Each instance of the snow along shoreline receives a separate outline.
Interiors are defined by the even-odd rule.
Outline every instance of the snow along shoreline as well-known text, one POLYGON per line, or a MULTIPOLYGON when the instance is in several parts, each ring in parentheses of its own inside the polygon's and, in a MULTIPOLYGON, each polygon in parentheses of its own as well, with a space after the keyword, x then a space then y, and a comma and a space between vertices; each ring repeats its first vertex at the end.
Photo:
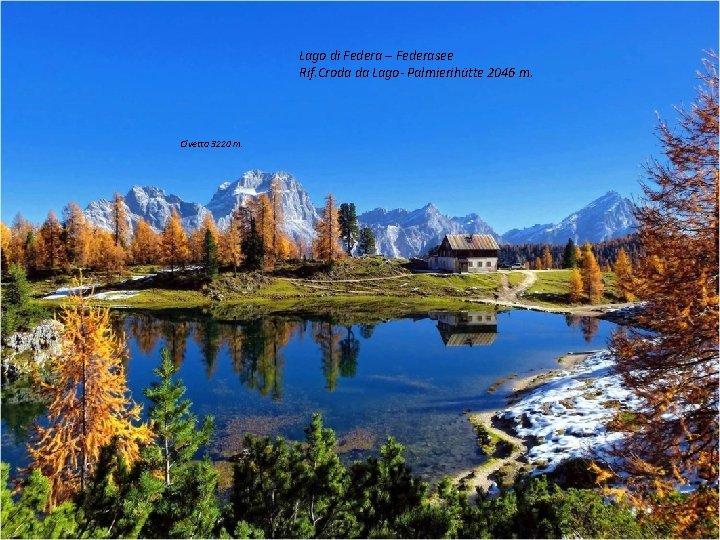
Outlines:
POLYGON ((518 437, 530 441, 525 455, 534 475, 553 471, 562 460, 573 458, 588 458, 594 455, 608 462, 614 461, 609 451, 625 437, 622 432, 608 430, 607 424, 620 412, 636 409, 640 404, 637 398, 622 385, 620 377, 614 372, 615 360, 608 350, 592 353, 583 361, 570 369, 566 370, 529 392, 511 406, 494 415, 518 437))

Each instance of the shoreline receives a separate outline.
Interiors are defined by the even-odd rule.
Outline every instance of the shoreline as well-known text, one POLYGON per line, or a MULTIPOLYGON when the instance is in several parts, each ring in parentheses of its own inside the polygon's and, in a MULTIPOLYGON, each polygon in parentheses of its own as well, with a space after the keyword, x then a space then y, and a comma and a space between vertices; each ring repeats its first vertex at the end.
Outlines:
POLYGON ((464 470, 453 476, 451 480, 456 485, 463 484, 468 489, 471 499, 476 497, 476 488, 479 487, 487 492, 497 487, 498 481, 507 476, 511 479, 517 472, 527 465, 522 459, 534 445, 531 440, 520 438, 496 416, 499 412, 519 402, 522 398, 536 389, 585 361, 590 356, 598 352, 598 350, 580 352, 570 352, 557 358, 559 369, 551 369, 538 374, 529 375, 513 380, 511 393, 507 396, 503 407, 495 410, 467 413, 468 421, 475 427, 480 425, 492 435, 517 446, 509 455, 500 457, 489 456, 486 462, 473 468, 464 470))

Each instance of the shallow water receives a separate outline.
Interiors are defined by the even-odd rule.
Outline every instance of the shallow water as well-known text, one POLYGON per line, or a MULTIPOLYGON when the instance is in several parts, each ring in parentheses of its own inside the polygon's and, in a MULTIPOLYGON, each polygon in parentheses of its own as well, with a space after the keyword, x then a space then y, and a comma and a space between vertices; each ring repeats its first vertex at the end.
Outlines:
MULTIPOLYGON (((338 325, 320 317, 268 317, 251 321, 223 321, 188 313, 122 314, 115 323, 127 334, 130 354, 126 372, 134 400, 145 402, 142 390, 155 380, 153 369, 158 365, 161 346, 167 346, 178 365, 196 416, 214 415, 217 434, 209 451, 216 460, 236 454, 244 431, 300 439, 314 411, 322 412, 326 424, 336 430, 345 459, 361 458, 376 450, 389 434, 406 444, 406 456, 414 471, 432 480, 482 463, 471 427, 464 412, 493 409, 502 406, 512 383, 504 384, 496 392, 487 392, 494 382, 513 374, 520 376, 557 367, 557 358, 566 352, 603 348, 615 324, 594 319, 569 319, 560 315, 523 311, 491 312, 460 313, 435 312, 424 316, 386 321, 375 325, 338 325)), ((3 392, 2 459, 19 466, 26 462, 23 428, 37 411, 23 410, 7 401, 3 392)))

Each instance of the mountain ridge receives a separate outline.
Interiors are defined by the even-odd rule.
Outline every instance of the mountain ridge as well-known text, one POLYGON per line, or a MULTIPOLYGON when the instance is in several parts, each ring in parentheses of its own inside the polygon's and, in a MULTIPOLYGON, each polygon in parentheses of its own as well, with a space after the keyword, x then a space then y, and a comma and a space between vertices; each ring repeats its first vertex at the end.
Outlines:
MULTIPOLYGON (((625 235, 631 232, 636 223, 632 214, 632 203, 614 191, 610 191, 557 223, 538 224, 522 229, 512 229, 501 236, 475 212, 462 216, 444 215, 432 201, 420 208, 412 210, 401 208, 389 209, 377 207, 357 215, 360 225, 369 227, 375 235, 378 252, 389 257, 410 257, 424 254, 441 240, 445 234, 490 234, 501 243, 552 243, 563 244, 571 237, 577 244, 586 241, 596 242, 625 235)), ((269 191, 271 182, 276 179, 280 182, 281 206, 284 217, 284 230, 298 243, 309 247, 315 235, 314 229, 319 219, 318 211, 304 187, 293 175, 284 171, 266 172, 252 168, 234 180, 221 182, 206 204, 187 201, 158 187, 133 185, 125 197, 124 204, 128 212, 128 224, 133 231, 140 219, 144 219, 157 231, 161 231, 173 210, 179 213, 184 228, 189 231, 200 226, 206 214, 210 213, 222 230, 228 226, 233 209, 239 204, 245 205, 251 199, 269 191)), ((91 222, 106 229, 111 229, 112 202, 100 198, 88 204, 84 212, 91 222)))

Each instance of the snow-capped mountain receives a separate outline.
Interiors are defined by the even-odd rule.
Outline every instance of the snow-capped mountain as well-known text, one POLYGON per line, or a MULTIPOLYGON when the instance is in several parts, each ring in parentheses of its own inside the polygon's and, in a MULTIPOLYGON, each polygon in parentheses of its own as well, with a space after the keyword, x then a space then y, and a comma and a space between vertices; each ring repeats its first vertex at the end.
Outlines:
POLYGON ((576 244, 588 241, 595 243, 633 233, 637 223, 633 213, 634 206, 629 199, 623 197, 614 191, 610 191, 581 209, 573 213, 557 224, 539 224, 523 229, 513 229, 502 235, 503 242, 512 244, 539 243, 564 244, 570 237, 576 244))
MULTIPOLYGON (((229 224, 232 211, 239 203, 245 205, 249 199, 269 191, 271 181, 275 178, 280 179, 281 191, 281 206, 284 217, 284 230, 297 242, 302 241, 308 247, 315 235, 314 228, 318 220, 318 214, 309 196, 302 186, 292 175, 283 172, 267 173, 256 170, 245 172, 238 180, 221 184, 207 205, 187 202, 172 194, 167 194, 160 188, 135 186, 125 195, 124 203, 128 212, 128 222, 132 231, 141 219, 145 219, 157 232, 163 229, 173 210, 179 213, 184 228, 189 231, 198 227, 203 221, 205 214, 211 213, 220 228, 225 229, 229 224)), ((112 202, 104 199, 89 203, 84 212, 91 222, 108 230, 112 230, 112 202)))
POLYGON ((464 217, 450 217, 444 215, 431 203, 424 207, 413 211, 409 211, 402 209, 387 210, 380 208, 364 213, 357 217, 362 226, 368 226, 375 234, 377 251, 389 257, 410 257, 425 254, 431 248, 440 243, 444 234, 475 233, 491 234, 495 237, 500 238, 477 214, 470 214, 464 217))
MULTIPOLYGON (((133 231, 140 219, 144 219, 157 231, 162 230, 173 211, 178 212, 185 230, 191 230, 199 226, 208 210, 200 204, 183 201, 180 197, 172 194, 167 194, 161 189, 150 186, 145 187, 133 186, 131 190, 125 195, 124 202, 128 215, 128 221, 133 231)), ((90 203, 83 212, 92 223, 112 231, 112 202, 102 199, 90 203)))
MULTIPOLYGON (((415 210, 377 208, 358 216, 360 226, 369 226, 375 235, 378 252, 389 257, 410 257, 425 254, 431 248, 439 243, 445 234, 477 233, 493 235, 497 239, 506 243, 564 243, 571 237, 577 244, 586 241, 597 242, 631 233, 636 225, 632 203, 615 192, 610 192, 556 224, 537 225, 524 229, 513 229, 501 237, 475 213, 458 218, 444 215, 431 203, 422 208, 415 210)), ((174 209, 180 215, 184 228, 189 231, 198 227, 207 213, 211 213, 220 228, 226 229, 233 209, 264 192, 269 192, 271 182, 277 177, 281 186, 281 205, 284 218, 284 230, 297 242, 309 246, 315 236, 315 225, 320 217, 309 195, 295 177, 285 172, 268 173, 252 169, 240 176, 236 181, 222 183, 206 205, 185 201, 156 187, 133 187, 124 198, 132 231, 140 219, 144 219, 157 231, 162 230, 174 209)), ((92 223, 111 230, 112 202, 105 200, 90 202, 84 212, 92 223)))
POLYGON ((267 173, 257 170, 252 170, 245 173, 237 180, 221 184, 206 207, 212 214, 219 227, 223 229, 228 226, 233 209, 239 204, 245 205, 249 199, 255 197, 264 192, 269 193, 272 179, 279 178, 281 189, 281 207, 284 219, 284 230, 297 242, 302 240, 305 245, 309 245, 315 235, 314 228, 318 220, 318 214, 308 194, 294 176, 284 172, 267 173))

